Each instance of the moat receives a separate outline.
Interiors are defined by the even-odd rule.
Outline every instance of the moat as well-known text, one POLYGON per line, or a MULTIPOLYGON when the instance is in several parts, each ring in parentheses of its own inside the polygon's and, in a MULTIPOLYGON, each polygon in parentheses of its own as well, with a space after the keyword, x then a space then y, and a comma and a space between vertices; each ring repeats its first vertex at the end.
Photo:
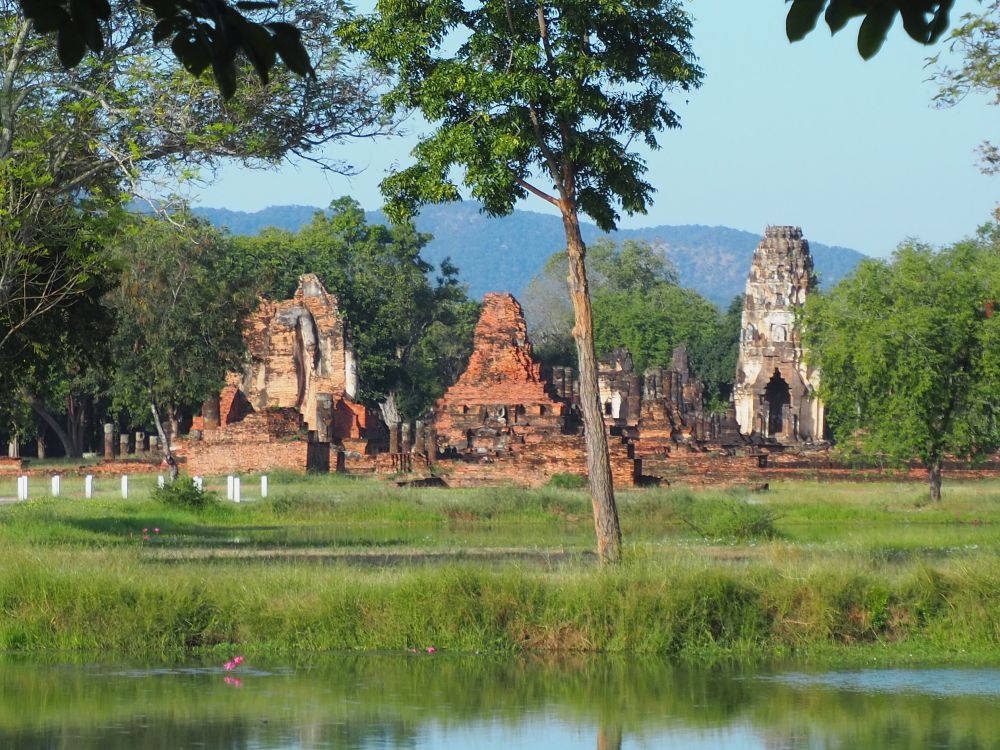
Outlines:
POLYGON ((0 665, 0 746, 66 748, 199 747, 260 748, 598 748, 602 750, 661 747, 754 749, 761 748, 995 748, 1000 726, 1000 670, 975 668, 837 669, 782 665, 760 668, 678 666, 654 659, 637 660, 596 657, 494 659, 423 651, 417 653, 318 657, 294 665, 245 662, 228 672, 222 661, 180 665, 20 660, 9 655, 0 665))

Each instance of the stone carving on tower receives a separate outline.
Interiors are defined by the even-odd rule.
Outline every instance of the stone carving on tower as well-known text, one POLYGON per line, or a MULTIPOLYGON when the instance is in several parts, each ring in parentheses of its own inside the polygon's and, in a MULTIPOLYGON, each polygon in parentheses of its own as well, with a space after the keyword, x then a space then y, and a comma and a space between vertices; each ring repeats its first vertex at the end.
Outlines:
POLYGON ((740 432, 785 444, 818 442, 824 440, 825 424, 824 406, 816 395, 820 374, 804 362, 795 315, 816 283, 808 242, 803 238, 801 228, 788 226, 769 226, 755 251, 746 286, 738 363, 733 397, 740 432))

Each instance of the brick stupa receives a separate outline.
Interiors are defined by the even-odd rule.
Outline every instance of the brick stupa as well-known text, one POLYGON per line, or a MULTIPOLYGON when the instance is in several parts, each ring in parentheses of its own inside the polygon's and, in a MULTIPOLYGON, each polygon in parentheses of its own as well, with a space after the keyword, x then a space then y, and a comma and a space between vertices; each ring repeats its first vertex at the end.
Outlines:
POLYGON ((470 451, 482 454, 508 451, 518 444, 540 442, 548 435, 558 435, 562 429, 566 405, 550 396, 540 372, 540 364, 535 361, 521 305, 510 293, 488 293, 484 299, 482 312, 475 331, 473 351, 466 371, 435 405, 436 428, 440 447, 445 450, 470 451))

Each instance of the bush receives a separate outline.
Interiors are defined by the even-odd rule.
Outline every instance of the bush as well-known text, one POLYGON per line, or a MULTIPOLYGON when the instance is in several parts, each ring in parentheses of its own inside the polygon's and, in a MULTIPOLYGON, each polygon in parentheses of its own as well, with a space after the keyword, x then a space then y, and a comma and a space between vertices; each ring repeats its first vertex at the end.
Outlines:
POLYGON ((704 501, 687 504, 681 515, 682 520, 708 540, 714 540, 740 542, 775 538, 779 536, 775 523, 777 516, 770 509, 738 499, 721 499, 714 501, 704 501))
POLYGON ((176 481, 167 483, 162 487, 155 488, 152 494, 153 499, 168 506, 189 509, 202 509, 216 506, 218 502, 215 493, 201 490, 190 477, 179 477, 176 481))
POLYGON ((569 473, 556 473, 551 476, 548 483, 549 487, 560 489, 581 489, 587 487, 587 478, 581 475, 569 473))

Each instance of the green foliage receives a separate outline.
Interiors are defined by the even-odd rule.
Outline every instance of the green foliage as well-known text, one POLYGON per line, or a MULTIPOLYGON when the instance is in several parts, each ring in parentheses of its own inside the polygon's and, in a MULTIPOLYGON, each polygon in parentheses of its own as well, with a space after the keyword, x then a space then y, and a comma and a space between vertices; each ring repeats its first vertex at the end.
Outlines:
POLYGON ((898 249, 890 262, 867 261, 826 295, 811 295, 803 319, 803 340, 813 366, 818 366, 823 375, 820 395, 826 403, 829 423, 838 441, 856 441, 865 451, 902 462, 918 456, 929 470, 938 469, 945 453, 974 458, 994 449, 1000 442, 996 416, 1000 407, 1000 317, 989 313, 1000 296, 997 237, 994 229, 984 231, 979 239, 962 242, 939 252, 913 242, 898 249))
POLYGON ((218 497, 214 492, 206 491, 198 487, 192 478, 185 476, 180 476, 175 481, 165 483, 163 487, 154 488, 152 492, 152 499, 169 507, 191 510, 203 510, 218 505, 218 497))
POLYGON ((358 358, 362 400, 373 406, 394 392, 402 415, 415 418, 423 413, 461 373, 471 350, 473 328, 478 315, 478 305, 470 301, 456 279, 457 268, 446 259, 433 280, 428 277, 436 270, 420 258, 420 251, 430 237, 421 234, 409 223, 390 227, 366 222, 364 212, 354 199, 344 198, 334 201, 327 212, 317 212, 311 222, 296 233, 269 229, 254 237, 235 238, 239 251, 232 261, 241 268, 251 268, 264 282, 264 294, 280 300, 291 296, 302 273, 314 272, 338 299, 339 306, 349 323, 358 358))
POLYGON ((242 323, 256 304, 259 288, 252 269, 244 264, 227 238, 186 214, 176 222, 138 216, 114 249, 121 269, 119 283, 106 299, 115 316, 115 329, 112 337, 114 396, 116 406, 129 412, 135 424, 149 424, 151 403, 172 413, 183 407, 198 407, 204 399, 220 390, 226 372, 240 369, 245 352, 242 323))
POLYGON ((550 487, 558 489, 584 489, 587 485, 587 477, 578 474, 566 473, 555 473, 550 478, 547 484, 550 487))
POLYGON ((508 215, 517 201, 536 191, 529 183, 538 168, 555 182, 565 212, 589 214, 602 229, 612 229, 618 217, 616 205, 631 213, 644 211, 653 187, 641 178, 645 167, 637 152, 628 149, 634 139, 656 148, 659 130, 679 126, 678 118, 665 101, 666 94, 699 86, 701 75, 689 47, 691 21, 676 3, 665 0, 630 0, 617 4, 575 0, 488 0, 471 4, 450 0, 397 3, 386 0, 376 4, 376 13, 347 22, 341 29, 347 43, 396 76, 397 83, 384 99, 390 111, 417 109, 437 128, 414 148, 415 164, 387 178, 382 185, 391 219, 412 215, 419 205, 455 200, 460 194, 451 174, 452 166, 463 168, 462 178, 490 215, 508 215))
POLYGON ((777 514, 765 505, 746 498, 721 497, 713 498, 696 498, 687 494, 677 501, 676 510, 683 521, 708 541, 747 542, 775 539, 780 535, 776 526, 777 514))
MULTIPOLYGON (((961 62, 958 67, 943 66, 935 69, 934 80, 940 87, 934 101, 940 106, 953 106, 971 93, 984 94, 988 103, 995 105, 1000 104, 1000 0, 991 0, 982 12, 964 14, 961 19, 961 24, 950 34, 950 51, 960 56, 961 62)), ((996 144, 986 140, 979 148, 982 171, 987 174, 1000 174, 1000 152, 996 144)), ((941 62, 940 55, 935 55, 929 63, 937 65, 941 62)))
MULTIPOLYGON (((273 1, 230 3, 226 0, 215 2, 211 6, 174 0, 142 0, 142 4, 155 14, 157 23, 148 31, 153 42, 161 43, 172 37, 171 49, 179 62, 196 78, 211 65, 215 80, 224 98, 229 99, 235 93, 238 68, 236 56, 242 53, 252 64, 262 83, 266 84, 278 55, 290 70, 303 77, 316 78, 298 28, 284 20, 257 22, 246 16, 243 11, 259 14, 266 9, 273 17, 280 3, 273 1)), ((88 51, 100 54, 105 48, 106 26, 113 13, 109 0, 91 0, 87 2, 68 2, 64 0, 18 0, 23 12, 32 21, 36 32, 54 34, 60 63, 67 69, 78 66, 88 51)), ((120 14, 122 10, 116 6, 113 11, 120 14)))
POLYGON ((813 30, 822 13, 832 34, 842 30, 852 18, 862 17, 857 44, 859 53, 866 60, 877 54, 897 16, 901 15, 905 31, 912 39, 926 45, 935 42, 948 27, 949 15, 955 0, 787 0, 791 5, 786 20, 786 30, 789 41, 799 41, 813 30))

